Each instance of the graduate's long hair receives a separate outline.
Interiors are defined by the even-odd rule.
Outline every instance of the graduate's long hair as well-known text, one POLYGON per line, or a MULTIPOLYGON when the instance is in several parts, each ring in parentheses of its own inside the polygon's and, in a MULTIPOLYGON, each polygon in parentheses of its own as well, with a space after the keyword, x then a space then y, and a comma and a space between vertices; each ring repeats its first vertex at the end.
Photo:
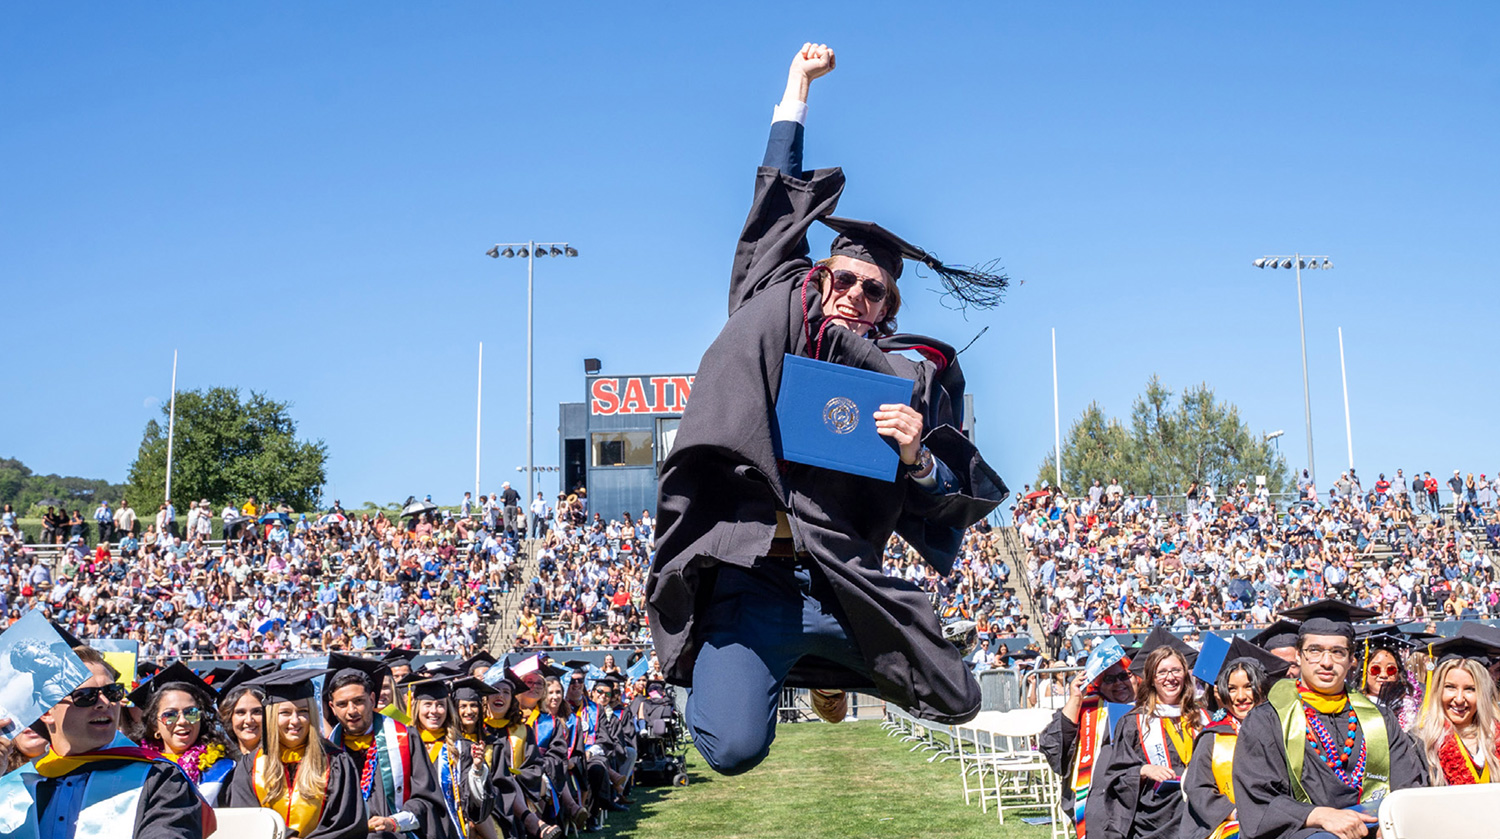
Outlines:
POLYGON ((1413 730, 1422 745, 1429 769, 1431 786, 1440 786, 1448 784, 1439 757, 1439 749, 1444 741, 1454 730, 1442 706, 1442 686, 1449 674, 1458 669, 1464 670, 1476 684, 1476 705, 1473 723, 1477 728, 1479 751, 1492 767, 1496 758, 1496 724, 1500 717, 1500 701, 1494 681, 1485 667, 1477 661, 1470 659, 1452 659, 1439 665, 1413 730))
POLYGON ((318 732, 319 718, 312 698, 288 702, 267 703, 264 707, 264 717, 261 750, 267 758, 263 763, 259 780, 269 799, 261 803, 268 807, 287 797, 285 773, 282 764, 283 746, 276 721, 278 709, 287 705, 304 707, 308 713, 303 753, 295 778, 295 790, 298 795, 321 806, 327 795, 327 777, 330 760, 324 748, 323 741, 318 732))
POLYGON ((1184 672, 1182 694, 1180 701, 1181 715, 1187 725, 1192 739, 1196 737, 1202 726, 1202 708, 1196 696, 1191 669, 1180 652, 1170 647, 1161 647, 1148 654, 1144 666, 1143 679, 1139 682, 1136 705, 1147 716, 1154 715, 1158 701, 1154 685, 1157 670, 1166 659, 1175 658, 1181 665, 1184 672))

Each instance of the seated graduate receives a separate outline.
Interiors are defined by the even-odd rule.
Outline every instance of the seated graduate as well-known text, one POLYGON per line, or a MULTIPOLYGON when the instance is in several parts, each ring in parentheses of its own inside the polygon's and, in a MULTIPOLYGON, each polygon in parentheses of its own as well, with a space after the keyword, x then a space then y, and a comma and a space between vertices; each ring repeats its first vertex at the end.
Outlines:
POLYGON ((537 747, 541 752, 544 773, 560 807, 560 818, 581 830, 585 826, 589 815, 588 810, 581 804, 582 792, 573 769, 573 756, 576 739, 576 718, 566 699, 566 691, 559 679, 550 675, 545 681, 544 699, 529 716, 528 724, 533 730, 537 747))
POLYGON ((1386 792, 1426 784, 1426 767, 1421 755, 1389 710, 1379 708, 1360 691, 1348 689, 1348 680, 1355 661, 1353 620, 1373 618, 1375 613, 1337 601, 1325 600, 1283 613, 1301 620, 1298 645, 1299 679, 1278 681, 1269 692, 1269 703, 1253 708, 1240 727, 1233 763, 1234 798, 1242 836, 1248 839, 1307 839, 1312 836, 1358 839, 1375 830, 1374 808, 1386 792))
POLYGON ((507 836, 537 839, 556 839, 562 835, 560 806, 545 779, 541 754, 538 750, 534 731, 525 723, 525 718, 536 707, 545 689, 545 677, 533 670, 525 678, 506 667, 505 677, 493 682, 494 693, 485 697, 496 736, 490 741, 495 771, 492 780, 497 801, 496 817, 507 824, 507 836))
POLYGON ((1187 806, 1181 824, 1180 839, 1230 839, 1238 835, 1239 825, 1234 803, 1232 776, 1234 751, 1240 726, 1252 708, 1264 702, 1274 681, 1282 677, 1289 667, 1289 663, 1237 637, 1230 648, 1210 690, 1215 721, 1206 725, 1200 733, 1182 783, 1187 806))
POLYGON ((966 528, 988 515, 1006 497, 1005 485, 956 426, 964 388, 956 351, 934 338, 895 335, 904 259, 918 261, 937 276, 959 305, 994 306, 1007 280, 991 272, 955 268, 872 223, 833 217, 845 180, 837 168, 803 172, 801 158, 807 94, 812 81, 834 70, 835 56, 825 45, 807 44, 794 56, 732 266, 726 324, 700 361, 696 383, 660 477, 656 552, 647 586, 647 609, 656 650, 668 681, 691 688, 685 715, 697 749, 715 771, 729 775, 749 771, 769 754, 782 687, 809 687, 816 715, 831 723, 845 718, 848 689, 867 689, 920 717, 948 724, 970 720, 980 709, 980 690, 959 649, 945 639, 929 597, 917 585, 882 573, 881 552, 896 532, 942 575, 950 572, 966 528), (784 460, 774 411, 788 354, 911 380, 911 399, 872 410, 875 431, 894 445, 902 465, 892 481, 784 460), (828 259, 813 264, 806 233, 816 220, 837 231, 828 259))
POLYGON ((1249 642, 1268 651, 1274 656, 1288 663, 1286 678, 1298 679, 1297 650, 1297 642, 1300 623, 1283 618, 1278 619, 1259 633, 1248 638, 1249 642))
MULTIPOLYGON (((492 839, 497 834, 492 819, 495 801, 490 780, 493 767, 486 759, 485 744, 461 738, 458 732, 458 721, 450 700, 460 681, 442 674, 435 678, 426 678, 426 673, 417 671, 399 685, 409 689, 413 719, 434 770, 445 807, 447 821, 459 839, 478 837, 492 839)), ((461 685, 470 692, 493 692, 493 688, 464 675, 461 685)))
POLYGON ((444 805, 429 758, 418 734, 407 725, 375 711, 378 687, 388 672, 385 664, 332 652, 322 690, 325 720, 333 726, 329 738, 335 750, 349 755, 359 773, 361 796, 365 800, 370 836, 380 839, 396 839, 401 834, 415 832, 433 839, 450 836, 444 805))
POLYGON ((626 700, 626 685, 624 677, 617 674, 607 674, 612 693, 607 709, 608 713, 607 722, 610 728, 609 739, 615 746, 612 758, 611 769, 616 779, 615 790, 615 799, 619 804, 626 805, 635 803, 627 797, 638 755, 636 720, 626 700))
POLYGON ((1115 724, 1108 760, 1098 781, 1104 836, 1110 839, 1151 839, 1177 837, 1185 807, 1180 782, 1191 756, 1193 741, 1207 720, 1195 694, 1191 674, 1196 652, 1159 624, 1143 642, 1139 653, 1132 657, 1132 670, 1139 668, 1142 675, 1135 707, 1115 724))
POLYGON ((234 766, 212 699, 213 690, 181 662, 174 662, 128 695, 131 703, 143 709, 144 732, 141 743, 143 749, 178 765, 197 786, 204 800, 216 802, 224 780, 234 766))
POLYGON ((325 671, 294 668, 259 676, 246 683, 265 697, 261 743, 255 752, 241 755, 223 789, 219 804, 228 807, 263 807, 277 812, 285 820, 289 836, 305 839, 361 839, 367 835, 367 817, 359 789, 359 775, 350 759, 317 734, 318 716, 314 707, 314 683, 325 671))
POLYGON ((1416 721, 1423 699, 1422 683, 1410 672, 1405 658, 1416 644, 1394 624, 1356 627, 1356 648, 1361 656, 1356 675, 1362 691, 1378 705, 1392 709, 1402 730, 1409 730, 1416 721))
POLYGON ((1494 682, 1489 676, 1488 665, 1500 656, 1500 649, 1483 640, 1460 636, 1432 645, 1432 653, 1440 658, 1416 727, 1412 732, 1420 744, 1427 763, 1430 785, 1437 786, 1500 782, 1500 700, 1494 682))
POLYGON ((592 686, 587 686, 584 671, 574 671, 570 680, 569 702, 575 709, 578 743, 582 759, 582 769, 591 824, 596 828, 602 823, 600 813, 606 810, 623 812, 627 808, 615 800, 625 779, 613 768, 619 747, 612 739, 619 729, 610 722, 609 706, 612 702, 613 677, 606 676, 595 680, 592 686))
MULTIPOLYGON (((1039 741, 1039 747, 1052 769, 1062 781, 1061 809, 1072 817, 1078 837, 1087 837, 1087 807, 1095 773, 1101 773, 1107 758, 1105 753, 1112 728, 1108 705, 1133 705, 1136 695, 1135 677, 1129 670, 1129 659, 1122 658, 1109 666, 1092 682, 1086 682, 1086 671, 1071 680, 1067 702, 1054 715, 1039 741)), ((1114 639, 1106 639, 1100 645, 1119 645, 1114 639)), ((1089 659, 1105 651, 1096 649, 1089 659)))
POLYGON ((231 757, 237 759, 246 755, 253 755, 258 751, 263 733, 265 694, 261 688, 247 683, 263 674, 242 663, 238 669, 225 680, 217 684, 218 696, 218 716, 224 730, 228 732, 231 757))
POLYGON ((41 716, 51 750, 0 779, 0 837, 34 837, 47 835, 39 825, 62 825, 64 830, 54 835, 202 839, 217 828, 212 809, 179 767, 137 746, 119 732, 120 710, 127 689, 117 682, 119 675, 94 648, 79 645, 72 650, 90 671, 89 679, 41 716))

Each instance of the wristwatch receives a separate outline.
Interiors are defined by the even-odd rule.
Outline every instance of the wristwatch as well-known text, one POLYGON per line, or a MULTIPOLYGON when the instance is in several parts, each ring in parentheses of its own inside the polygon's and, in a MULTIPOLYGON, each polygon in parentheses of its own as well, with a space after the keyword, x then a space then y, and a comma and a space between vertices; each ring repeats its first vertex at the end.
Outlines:
POLYGON ((908 464, 902 463, 902 468, 908 474, 914 477, 926 477, 935 468, 935 459, 929 449, 924 446, 918 451, 918 460, 916 464, 908 464))

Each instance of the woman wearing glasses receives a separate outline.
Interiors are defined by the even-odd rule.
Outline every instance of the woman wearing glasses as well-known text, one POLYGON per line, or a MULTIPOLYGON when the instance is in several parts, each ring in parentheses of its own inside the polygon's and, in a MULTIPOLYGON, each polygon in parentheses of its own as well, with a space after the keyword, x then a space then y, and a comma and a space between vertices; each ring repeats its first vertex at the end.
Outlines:
POLYGON ((304 839, 364 839, 368 834, 368 818, 360 786, 362 782, 350 756, 336 749, 316 732, 319 716, 315 711, 313 683, 326 673, 318 670, 284 670, 247 681, 266 695, 264 734, 260 749, 239 759, 224 787, 219 804, 228 807, 264 807, 276 811, 286 823, 289 837, 304 839))
POLYGON ((217 717, 211 689, 181 662, 176 662, 153 677, 130 695, 131 702, 144 710, 142 717, 144 730, 141 740, 142 748, 178 765, 199 790, 206 801, 216 802, 224 780, 234 766, 217 717))
POLYGON ((802 170, 802 145, 810 82, 834 70, 834 53, 824 45, 807 44, 794 56, 732 266, 727 321, 701 360, 694 388, 660 478, 656 553, 646 591, 651 631, 668 680, 691 688, 686 715, 698 749, 712 768, 727 775, 747 771, 765 758, 773 738, 782 687, 811 687, 813 711, 833 723, 845 717, 848 689, 868 689, 920 717, 949 724, 969 720, 979 711, 980 691, 959 650, 944 638, 931 602, 915 584, 882 573, 881 555, 891 534, 898 533, 941 575, 950 573, 965 529, 992 511, 1006 495, 1004 484, 956 426, 964 388, 954 349, 932 338, 895 335, 904 259, 923 263, 961 305, 995 305, 1006 279, 992 273, 954 269, 875 224, 832 216, 845 185, 840 169, 802 170), (839 434, 873 430, 897 451, 901 465, 880 479, 783 459, 777 414, 784 359, 790 355, 909 380, 909 399, 876 406, 863 418, 847 410, 849 393, 819 398, 817 424, 839 434), (828 258, 815 264, 809 257, 808 231, 817 220, 836 231, 828 258))
POLYGON ((1182 641, 1171 638, 1145 656, 1142 679, 1134 709, 1116 723, 1107 765, 1097 782, 1104 793, 1100 827, 1110 839, 1176 839, 1185 808, 1181 782, 1191 758, 1194 741, 1205 724, 1205 716, 1194 694, 1190 660, 1193 652, 1182 641))

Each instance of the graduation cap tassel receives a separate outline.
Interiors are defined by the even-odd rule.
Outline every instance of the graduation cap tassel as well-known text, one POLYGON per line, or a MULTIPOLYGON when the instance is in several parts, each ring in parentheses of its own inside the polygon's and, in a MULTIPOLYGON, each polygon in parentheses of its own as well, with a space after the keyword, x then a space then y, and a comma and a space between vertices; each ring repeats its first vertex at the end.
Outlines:
POLYGON ((1000 303, 1009 284, 1009 278, 1002 273, 998 273, 998 259, 981 265, 965 267, 953 267, 942 264, 935 256, 930 255, 922 263, 937 274, 945 289, 944 295, 959 300, 957 308, 965 309, 971 306, 985 309, 992 308, 1000 303))

